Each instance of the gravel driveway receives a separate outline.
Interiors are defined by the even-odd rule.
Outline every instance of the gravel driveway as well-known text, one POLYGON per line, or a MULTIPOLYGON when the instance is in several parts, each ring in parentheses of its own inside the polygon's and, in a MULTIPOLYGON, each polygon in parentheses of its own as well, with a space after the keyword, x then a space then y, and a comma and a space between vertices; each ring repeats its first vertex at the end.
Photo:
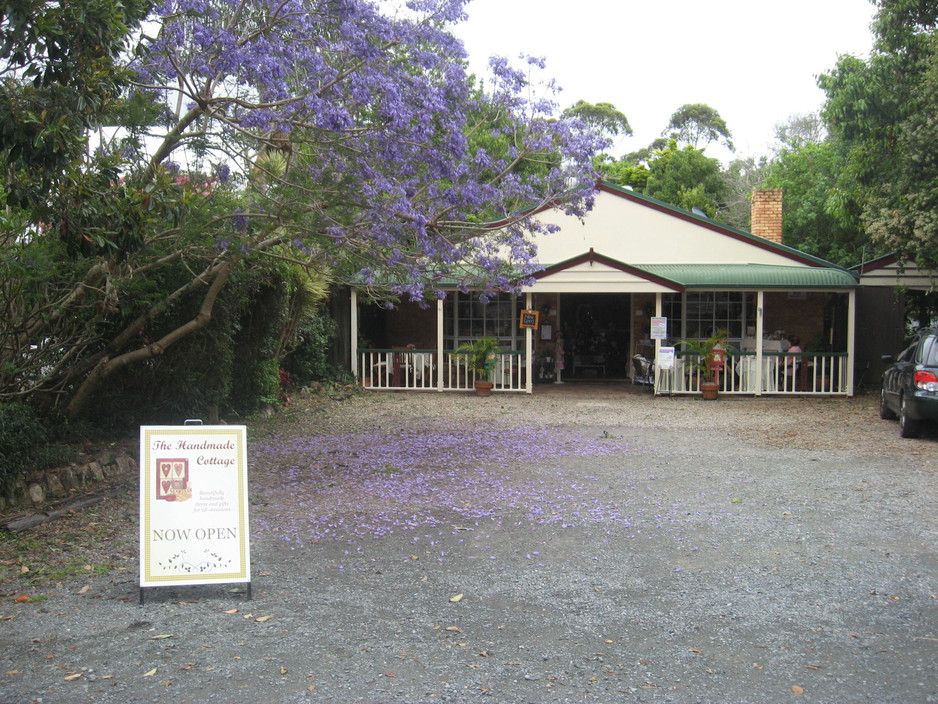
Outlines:
MULTIPOLYGON (((931 428, 920 440, 900 440, 896 423, 878 420, 875 399, 670 399, 635 393, 632 387, 539 387, 535 396, 359 393, 338 402, 305 396, 273 420, 248 424, 251 486, 253 601, 240 588, 211 586, 157 589, 142 608, 136 601, 136 490, 108 501, 97 517, 75 517, 78 526, 108 520, 117 533, 83 546, 90 564, 109 560, 113 568, 35 587, 44 598, 18 604, 23 584, 8 580, 0 585, 0 703, 185 702, 267 703, 322 702, 715 702, 938 703, 938 563, 936 559, 938 432, 931 428)), ((56 529, 44 526, 35 536, 51 540, 56 529)))

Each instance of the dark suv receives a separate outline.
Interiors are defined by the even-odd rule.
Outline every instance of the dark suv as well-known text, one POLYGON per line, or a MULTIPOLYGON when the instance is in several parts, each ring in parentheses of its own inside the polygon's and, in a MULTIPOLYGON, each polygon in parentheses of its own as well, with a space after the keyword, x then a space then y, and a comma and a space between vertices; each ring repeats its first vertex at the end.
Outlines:
POLYGON ((938 330, 931 328, 923 328, 916 333, 908 347, 893 360, 891 355, 884 356, 883 360, 891 365, 883 374, 880 409, 880 417, 884 419, 894 419, 898 416, 901 436, 906 438, 918 436, 922 420, 938 420, 938 330))

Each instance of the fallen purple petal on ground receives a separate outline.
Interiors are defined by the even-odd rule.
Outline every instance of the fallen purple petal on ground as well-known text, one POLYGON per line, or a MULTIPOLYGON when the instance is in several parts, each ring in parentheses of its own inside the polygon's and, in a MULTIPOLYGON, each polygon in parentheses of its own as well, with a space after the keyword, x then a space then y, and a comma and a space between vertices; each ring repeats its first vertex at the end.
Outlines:
POLYGON ((251 467, 254 472, 272 472, 274 481, 259 482, 262 502, 272 509, 269 516, 255 524, 255 532, 279 534, 283 540, 300 543, 331 538, 348 539, 365 535, 380 537, 398 531, 445 524, 458 519, 490 519, 507 510, 520 510, 532 522, 551 522, 589 514, 594 521, 619 520, 618 506, 588 495, 579 483, 559 475, 550 483, 536 479, 521 483, 509 481, 507 469, 525 465, 545 466, 558 457, 625 454, 630 450, 622 440, 600 442, 578 433, 563 433, 543 428, 481 429, 468 428, 462 431, 390 432, 372 429, 356 433, 311 436, 297 439, 268 438, 252 445, 251 467), (277 508, 293 505, 288 515, 277 508))

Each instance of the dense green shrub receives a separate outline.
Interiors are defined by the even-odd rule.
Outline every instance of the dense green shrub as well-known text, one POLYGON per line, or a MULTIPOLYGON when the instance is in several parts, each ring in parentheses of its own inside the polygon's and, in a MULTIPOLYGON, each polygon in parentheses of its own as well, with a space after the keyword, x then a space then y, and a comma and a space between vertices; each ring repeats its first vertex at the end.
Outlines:
POLYGON ((0 491, 7 489, 23 471, 34 469, 42 469, 64 463, 70 459, 69 452, 63 446, 51 443, 52 436, 30 407, 24 404, 15 402, 0 403, 0 491))
POLYGON ((242 415, 250 415, 256 412, 266 405, 275 406, 280 402, 280 370, 278 361, 274 359, 256 359, 245 364, 239 374, 239 381, 233 394, 232 399, 238 413, 242 415))
POLYGON ((28 406, 18 403, 1 403, 0 408, 0 489, 5 488, 14 480, 17 474, 31 465, 37 453, 37 449, 45 445, 47 441, 47 435, 44 428, 28 406))
POLYGON ((231 386, 230 405, 234 411, 243 416, 251 415, 266 405, 276 405, 280 399, 280 364, 276 357, 280 330, 285 325, 290 295, 288 278, 279 276, 254 288, 249 302, 241 312, 237 332, 233 337, 234 367, 237 382, 231 386))
MULTIPOLYGON (((246 294, 239 286, 235 285, 225 291, 216 304, 211 323, 167 349, 166 353, 121 371, 95 395, 82 420, 108 432, 121 434, 134 431, 139 425, 160 424, 180 424, 188 418, 200 418, 207 421, 215 409, 225 409, 231 389, 234 360, 233 346, 240 313, 245 304, 246 294)), ((141 342, 159 338, 168 330, 184 322, 185 311, 189 309, 188 301, 182 301, 178 311, 172 311, 162 320, 163 324, 141 331, 141 342)))
MULTIPOLYGON (((328 286, 281 262, 273 261, 267 266, 234 275, 216 302, 209 324, 168 348, 165 353, 119 371, 93 397, 80 421, 106 433, 132 434, 139 425, 178 424, 192 417, 211 423, 216 417, 249 416, 267 405, 277 405, 291 386, 303 386, 312 381, 349 381, 349 375, 329 363, 327 354, 336 325, 315 306, 328 286)), ((141 330, 139 344, 147 344, 186 322, 199 301, 200 291, 180 300, 149 326, 141 330)), ((180 283, 164 271, 163 279, 137 283, 137 297, 145 297, 147 288, 171 289, 180 283)))
MULTIPOLYGON (((234 276, 216 303, 210 323, 166 350, 164 354, 125 370, 96 395, 89 407, 88 420, 113 432, 131 432, 136 426, 151 424, 179 424, 190 418, 199 418, 206 422, 232 414, 249 415, 266 403, 276 403, 279 396, 279 363, 274 360, 276 344, 289 287, 284 284, 284 272, 275 265, 262 272, 234 276)), ((182 300, 178 307, 161 318, 159 326, 142 331, 143 340, 156 339, 184 322, 194 306, 193 300, 182 300)))
POLYGON ((299 329, 300 343, 282 362, 283 369, 288 372, 291 387, 298 388, 308 385, 312 381, 352 382, 352 378, 348 371, 333 364, 329 360, 330 343, 336 332, 336 322, 321 311, 305 318, 299 329))

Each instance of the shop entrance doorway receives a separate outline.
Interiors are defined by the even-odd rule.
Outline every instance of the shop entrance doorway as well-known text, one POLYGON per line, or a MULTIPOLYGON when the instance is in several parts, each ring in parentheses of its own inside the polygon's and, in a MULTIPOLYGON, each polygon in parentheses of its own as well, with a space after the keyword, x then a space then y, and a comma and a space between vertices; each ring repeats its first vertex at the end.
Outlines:
POLYGON ((573 293, 560 295, 560 320, 565 342, 565 365, 564 375, 566 379, 623 379, 629 377, 630 351, 630 294, 573 293))

